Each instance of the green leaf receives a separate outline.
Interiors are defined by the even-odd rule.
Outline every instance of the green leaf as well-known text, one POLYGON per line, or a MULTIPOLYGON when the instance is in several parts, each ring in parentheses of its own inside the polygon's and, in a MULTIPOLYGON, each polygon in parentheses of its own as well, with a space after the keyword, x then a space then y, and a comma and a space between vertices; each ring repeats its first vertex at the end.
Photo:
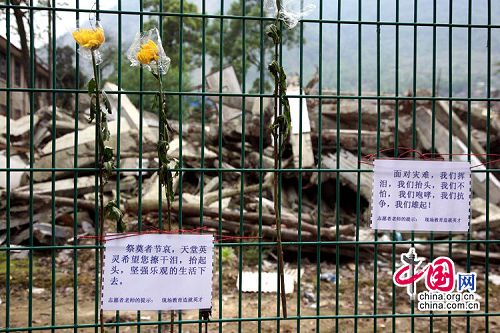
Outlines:
POLYGON ((276 45, 279 44, 281 39, 280 32, 278 28, 275 24, 271 24, 266 27, 266 35, 272 39, 274 44, 276 45))
MULTIPOLYGON (((173 181, 174 177, 178 175, 178 171, 174 172, 172 170, 169 166, 169 163, 161 163, 159 170, 159 181, 161 185, 165 187, 165 193, 166 197, 172 201, 174 200, 175 192, 173 186, 173 181)), ((178 162, 176 162, 175 167, 177 170, 178 166, 178 162)), ((169 160, 170 163, 173 160, 169 160)))
POLYGON ((281 95, 285 95, 287 90, 287 80, 286 82, 287 77, 283 67, 279 66, 279 77, 280 93, 281 95))
POLYGON ((167 168, 163 170, 163 181, 162 185, 164 186, 166 190, 165 193, 167 197, 168 198, 172 201, 174 200, 173 181, 173 175, 171 170, 167 168))
POLYGON ((102 138, 100 139, 104 142, 109 141, 110 139, 110 132, 108 128, 108 124, 106 120, 107 119, 103 119, 103 120, 101 123, 101 132, 102 138))
POLYGON ((169 164, 161 163, 160 162, 159 173, 159 180, 160 184, 165 185, 166 185, 167 174, 169 170, 168 165, 169 164))
POLYGON ((88 94, 91 95, 95 94, 97 90, 97 86, 96 82, 94 78, 93 78, 91 79, 90 79, 87 85, 88 90, 88 94))
POLYGON ((108 146, 104 146, 103 157, 104 161, 111 161, 113 158, 113 151, 112 147, 108 146))
POLYGON ((118 232, 121 233, 125 232, 126 230, 126 225, 124 221, 122 220, 124 219, 120 219, 118 222, 117 229, 118 227, 118 232))
POLYGON ((102 95, 102 96, 105 108, 108 114, 112 114, 112 108, 107 95, 103 90, 102 95))
POLYGON ((173 184, 173 176, 171 171, 170 170, 167 174, 167 195, 169 195, 170 199, 170 201, 174 201, 175 193, 174 195, 173 184))
POLYGON ((270 71, 276 81, 277 80, 279 79, 280 66, 279 63, 275 60, 273 60, 268 66, 268 70, 270 71))
POLYGON ((151 110, 154 114, 156 112, 158 105, 159 97, 159 93, 158 93, 154 95, 153 105, 152 106, 151 110))
POLYGON ((95 119, 96 111, 95 113, 96 107, 96 101, 95 96, 91 96, 90 107, 90 113, 88 121, 88 123, 90 123, 95 119))
POLYGON ((169 142, 166 140, 160 140, 158 143, 158 147, 157 147, 160 164, 163 164, 168 165, 169 160, 170 162, 168 155, 169 146, 169 142))
POLYGON ((283 136, 283 141, 284 143, 286 139, 289 135, 291 131, 291 116, 289 102, 287 97, 283 95, 282 99, 282 103, 284 107, 283 114, 284 123, 283 136))
POLYGON ((111 200, 106 204, 105 209, 105 213, 106 217, 115 221, 118 223, 118 227, 121 233, 125 230, 125 225, 123 221, 123 213, 118 206, 116 201, 115 200, 111 200))
POLYGON ((179 171, 178 170, 180 167, 179 161, 177 159, 175 162, 175 169, 177 169, 174 174, 174 176, 178 176, 179 175, 179 171))
POLYGON ((107 162, 103 162, 103 174, 104 182, 106 185, 113 171, 114 163, 113 161, 105 161, 107 162))
MULTIPOLYGON (((174 131, 172 127, 171 127, 169 123, 165 118, 165 124, 167 128, 167 139, 169 140, 170 136, 171 138, 171 133, 175 132, 174 131)), ((166 106, 164 103, 164 107, 166 110, 166 106)), ((165 109, 165 113, 166 115, 166 111, 165 109)))

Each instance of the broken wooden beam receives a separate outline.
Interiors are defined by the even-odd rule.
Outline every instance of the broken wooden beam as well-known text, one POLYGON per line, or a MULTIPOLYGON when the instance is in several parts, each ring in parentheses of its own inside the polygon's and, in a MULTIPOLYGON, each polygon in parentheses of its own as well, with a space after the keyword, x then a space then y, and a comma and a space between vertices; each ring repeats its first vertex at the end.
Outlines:
MULTIPOLYGON (((31 194, 28 192, 24 192, 12 191, 10 194, 12 200, 21 201, 28 204, 31 197, 36 204, 42 204, 46 206, 52 206, 52 196, 50 195, 31 194)), ((79 209, 86 210, 90 212, 94 212, 96 206, 95 202, 83 199, 78 198, 76 200, 76 204, 79 209)), ((75 203, 75 200, 72 198, 58 197, 54 197, 55 204, 58 206, 73 207, 75 203)))
MULTIPOLYGON (((378 135, 376 131, 361 130, 360 132, 354 129, 341 129, 339 134, 340 136, 340 145, 345 149, 353 151, 358 151, 358 137, 362 138, 359 147, 364 151, 373 151, 377 149, 377 139, 378 135)), ((335 148, 337 143, 337 129, 322 129, 321 135, 322 139, 322 144, 324 148, 335 148)), ((392 147, 394 144, 394 134, 391 132, 380 132, 380 147, 392 147)), ((319 135, 315 130, 311 134, 314 149, 315 147, 316 149, 319 135)))

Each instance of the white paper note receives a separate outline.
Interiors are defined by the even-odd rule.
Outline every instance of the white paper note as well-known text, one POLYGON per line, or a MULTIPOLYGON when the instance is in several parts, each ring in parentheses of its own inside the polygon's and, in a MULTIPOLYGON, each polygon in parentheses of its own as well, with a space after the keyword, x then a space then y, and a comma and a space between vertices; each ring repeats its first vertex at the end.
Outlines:
POLYGON ((171 310, 204 309, 212 308, 212 281, 213 235, 179 235, 145 234, 105 241, 105 250, 102 298, 101 305, 103 310, 171 310))
POLYGON ((470 218, 471 175, 470 162, 431 161, 395 160, 375 160, 374 167, 371 228, 375 229, 407 231, 468 231, 470 218))
MULTIPOLYGON (((278 272, 260 272, 260 292, 265 293, 278 293, 278 272)), ((241 292, 259 292, 259 272, 252 272, 244 271, 241 276, 242 280, 242 285, 241 292)), ((287 273, 285 273, 285 294, 291 294, 294 290, 295 276, 287 273)), ((239 288, 239 283, 240 275, 236 282, 236 287, 239 288)))
MULTIPOLYGON (((306 97, 302 98, 289 98, 291 120, 292 134, 300 134, 300 126, 302 122, 302 133, 309 133, 311 130, 309 115, 308 111, 306 97), (301 103, 302 105, 302 117, 301 114, 301 103)), ((288 88, 288 95, 300 95, 300 90, 298 87, 288 88)))

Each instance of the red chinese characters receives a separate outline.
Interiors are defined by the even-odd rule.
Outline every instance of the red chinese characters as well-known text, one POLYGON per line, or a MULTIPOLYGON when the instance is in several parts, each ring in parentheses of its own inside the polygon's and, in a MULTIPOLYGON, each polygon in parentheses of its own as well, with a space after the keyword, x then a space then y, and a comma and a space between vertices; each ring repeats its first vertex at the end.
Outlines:
POLYGON ((426 277, 426 285, 428 289, 434 291, 449 292, 453 291, 455 284, 455 275, 454 262, 450 258, 446 257, 439 257, 425 267, 428 267, 426 277))
POLYGON ((408 252, 401 255, 401 262, 404 264, 396 270, 393 276, 393 280, 395 284, 401 287, 408 286, 408 294, 413 298, 416 293, 416 283, 421 279, 425 278, 426 287, 429 291, 452 292, 455 286, 455 272, 454 263, 449 257, 439 257, 426 265, 422 269, 423 260, 418 258, 413 247, 408 252))
POLYGON ((421 279, 426 272, 427 266, 422 270, 418 272, 414 272, 413 276, 410 271, 411 267, 409 264, 408 264, 401 267, 395 272, 394 277, 394 281, 396 285, 401 286, 407 286, 411 284, 415 283, 421 279))

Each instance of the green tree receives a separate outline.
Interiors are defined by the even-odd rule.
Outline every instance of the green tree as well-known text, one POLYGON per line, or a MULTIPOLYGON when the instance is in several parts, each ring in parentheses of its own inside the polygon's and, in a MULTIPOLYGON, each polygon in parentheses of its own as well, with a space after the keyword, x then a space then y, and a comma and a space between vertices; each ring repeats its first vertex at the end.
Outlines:
MULTIPOLYGON (((179 96, 168 95, 168 91, 179 91, 179 66, 172 65, 168 73, 162 78, 163 82, 164 90, 167 94, 167 113, 169 118, 176 119, 179 117, 179 96)), ((140 90, 140 80, 139 69, 135 67, 130 67, 129 61, 124 58, 121 69, 122 75, 122 89, 126 91, 136 91, 140 90)), ((144 71, 142 91, 157 91, 158 87, 158 83, 154 77, 148 73, 144 71)), ((154 95, 150 94, 143 94, 142 105, 143 110, 157 113, 157 106, 153 110, 154 102, 154 95)), ((128 94, 129 99, 137 108, 141 107, 141 94, 128 94)), ((187 91, 190 87, 189 73, 183 72, 183 86, 182 91, 187 91)), ((115 73, 108 79, 112 82, 117 83, 118 81, 117 71, 115 69, 115 73)), ((184 98, 182 109, 185 115, 188 110, 188 105, 184 98)))
MULTIPOLYGON (((182 25, 183 71, 192 70, 200 65, 201 57, 201 42, 202 18, 182 17, 182 25), (195 50, 199 50, 198 54, 195 50)), ((177 16, 164 16, 162 20, 163 46, 166 53, 171 59, 173 65, 179 64, 181 43, 180 29, 181 25, 181 18, 177 16)), ((180 13, 181 9, 180 5, 181 1, 164 1, 162 11, 168 13, 180 13)), ((160 11, 158 0, 144 0, 144 8, 153 14, 160 11)), ((189 1, 184 1, 182 11, 185 13, 199 13, 197 5, 189 1)), ((145 22, 144 31, 159 25, 158 17, 145 22)))
MULTIPOLYGON (((267 64, 271 61, 270 56, 270 52, 275 45, 265 35, 266 22, 262 23, 258 20, 251 20, 232 19, 224 21, 223 33, 224 37, 222 45, 223 59, 225 64, 231 64, 234 68, 239 81, 241 84, 244 72, 245 74, 253 73, 255 77, 260 71, 261 65, 261 42, 264 49, 265 56, 264 59, 265 63, 263 68, 267 68, 267 64), (245 68, 243 68, 243 35, 242 37, 243 24, 245 24, 245 68)), ((220 58, 220 20, 212 20, 207 28, 207 53, 215 60, 220 58)), ((261 17, 261 0, 245 0, 245 16, 261 17)), ((283 47, 289 47, 299 41, 298 29, 287 31, 283 36, 283 47)), ((243 13, 242 1, 233 1, 227 13, 229 15, 241 16, 243 13)), ((253 83, 252 91, 259 91, 259 77, 253 83)), ((219 65, 219 61, 214 61, 213 71, 218 70, 219 65)), ((269 83, 270 77, 266 74, 266 80, 265 87, 270 87, 269 83)))
MULTIPOLYGON (((66 89, 64 88, 72 89, 76 87, 81 88, 88 79, 84 74, 80 72, 79 82, 76 84, 76 70, 74 66, 74 55, 75 53, 73 48, 69 46, 65 46, 56 48, 56 61, 57 65, 56 72, 56 83, 58 90, 59 88, 66 89)), ((64 108, 71 109, 74 104, 74 98, 73 94, 61 93, 57 97, 58 105, 64 108)))
MULTIPOLYGON (((163 77, 163 86, 167 95, 168 117, 176 119, 179 114, 179 96, 168 95, 168 91, 187 91, 191 89, 190 73, 201 65, 201 40, 202 18, 183 17, 182 21, 182 65, 180 62, 181 38, 180 34, 181 18, 176 16, 165 16, 162 20, 162 44, 166 54, 171 58, 170 71, 163 77), (182 68, 183 87, 179 87, 179 72, 182 68)), ((122 68, 122 89, 127 90, 140 90, 140 78, 137 68, 131 68, 124 49, 122 68)), ((173 13, 181 13, 180 1, 165 1, 162 8, 162 12, 173 13)), ((150 75, 143 75, 143 91, 157 91, 157 81, 150 75)), ((144 0, 144 9, 154 14, 160 10, 158 0, 144 0)), ((143 95, 143 110, 152 110, 155 98, 151 95, 143 95)), ((160 26, 158 16, 145 22, 144 31, 160 26)), ((183 12, 197 13, 198 9, 196 5, 188 1, 184 1, 183 12)), ((140 94, 129 94, 129 98, 136 106, 140 108, 140 94)), ((118 76, 118 65, 116 62, 115 71, 110 77, 111 81, 117 82, 118 76)), ((183 113, 188 110, 187 102, 183 98, 183 113)))

